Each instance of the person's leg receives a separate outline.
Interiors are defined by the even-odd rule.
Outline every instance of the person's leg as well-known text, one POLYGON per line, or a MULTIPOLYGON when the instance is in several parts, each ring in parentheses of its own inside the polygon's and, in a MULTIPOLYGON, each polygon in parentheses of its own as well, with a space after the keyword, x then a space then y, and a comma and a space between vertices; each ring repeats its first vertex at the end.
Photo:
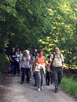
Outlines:
POLYGON ((48 72, 48 85, 50 85, 50 72, 48 72))
POLYGON ((58 73, 58 85, 59 85, 63 76, 63 69, 61 68, 59 68, 58 73))
POLYGON ((30 79, 31 81, 32 73, 32 64, 30 64, 30 72, 29 70, 30 74, 29 77, 30 75, 30 79))
POLYGON ((43 69, 40 70, 41 74, 41 86, 43 86, 43 83, 44 73, 43 69))
POLYGON ((14 75, 16 75, 16 63, 14 63, 14 75))
POLYGON ((26 67, 26 81, 27 79, 28 73, 28 69, 26 67))
POLYGON ((47 83, 48 79, 48 71, 46 74, 46 85, 48 85, 48 81, 47 83))
POLYGON ((14 62, 11 62, 11 74, 14 70, 14 62))
POLYGON ((38 78, 38 88, 40 88, 41 78, 40 71, 37 72, 38 78))
POLYGON ((53 82, 53 73, 52 72, 50 77, 51 79, 51 85, 53 82))
POLYGON ((55 68, 54 71, 54 78, 55 88, 55 92, 57 92, 58 88, 58 77, 57 68, 55 68))
POLYGON ((35 77, 34 75, 35 81, 35 86, 37 86, 38 80, 38 76, 36 72, 35 73, 35 77))
POLYGON ((30 68, 26 68, 26 73, 27 79, 27 83, 29 83, 30 78, 29 74, 30 76, 30 68))
POLYGON ((18 61, 17 66, 18 76, 20 72, 19 67, 19 62, 18 61))
POLYGON ((22 74, 21 79, 21 83, 25 82, 24 81, 25 73, 25 68, 21 68, 22 74))
POLYGON ((38 76, 36 72, 36 85, 38 82, 38 76))
POLYGON ((30 68, 28 68, 28 73, 27 80, 28 84, 30 80, 30 68))

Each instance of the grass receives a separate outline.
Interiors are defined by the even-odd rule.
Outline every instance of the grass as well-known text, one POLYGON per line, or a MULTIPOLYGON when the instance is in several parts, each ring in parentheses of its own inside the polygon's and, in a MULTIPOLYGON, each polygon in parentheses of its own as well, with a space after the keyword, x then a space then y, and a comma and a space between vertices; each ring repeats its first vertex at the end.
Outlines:
POLYGON ((76 78, 72 75, 73 76, 64 74, 64 76, 61 82, 60 86, 65 89, 65 91, 69 93, 75 97, 76 99, 77 97, 77 78, 76 78))

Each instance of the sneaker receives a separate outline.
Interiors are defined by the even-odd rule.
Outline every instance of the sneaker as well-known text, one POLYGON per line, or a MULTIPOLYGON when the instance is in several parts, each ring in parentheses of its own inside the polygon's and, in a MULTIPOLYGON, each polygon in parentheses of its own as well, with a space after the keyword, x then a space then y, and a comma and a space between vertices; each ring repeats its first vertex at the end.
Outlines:
POLYGON ((31 82, 31 77, 30 80, 31 82))
POLYGON ((40 91, 40 88, 38 88, 38 91, 40 91))

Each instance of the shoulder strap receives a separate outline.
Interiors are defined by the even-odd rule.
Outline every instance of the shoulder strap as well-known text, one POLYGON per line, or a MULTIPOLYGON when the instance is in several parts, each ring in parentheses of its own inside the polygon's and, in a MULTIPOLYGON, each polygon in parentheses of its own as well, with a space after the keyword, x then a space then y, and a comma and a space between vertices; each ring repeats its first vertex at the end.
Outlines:
POLYGON ((52 63, 53 63, 55 56, 55 54, 53 54, 53 56, 52 63))
POLYGON ((59 54, 59 55, 62 60, 61 54, 59 54))

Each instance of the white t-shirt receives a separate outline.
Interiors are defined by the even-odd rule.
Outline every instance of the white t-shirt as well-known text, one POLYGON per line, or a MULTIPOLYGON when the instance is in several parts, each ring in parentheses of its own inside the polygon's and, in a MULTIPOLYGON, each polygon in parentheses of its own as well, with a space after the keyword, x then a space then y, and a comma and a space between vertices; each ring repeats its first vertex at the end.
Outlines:
MULTIPOLYGON (((23 56, 22 57, 22 63, 21 67, 26 68, 30 68, 30 65, 28 59, 27 61, 27 57, 23 56)), ((28 58, 30 58, 30 55, 28 55, 28 58)))

